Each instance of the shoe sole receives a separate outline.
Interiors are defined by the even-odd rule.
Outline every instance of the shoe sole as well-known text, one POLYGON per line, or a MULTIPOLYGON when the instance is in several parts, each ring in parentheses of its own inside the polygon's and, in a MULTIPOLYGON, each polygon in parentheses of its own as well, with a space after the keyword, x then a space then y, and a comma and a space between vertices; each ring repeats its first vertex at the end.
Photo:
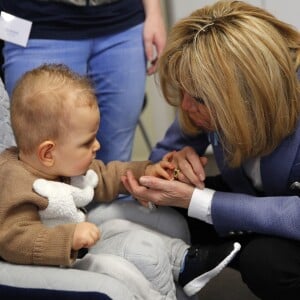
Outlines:
POLYGON ((195 295, 198 292, 214 277, 220 273, 230 262, 234 257, 239 250, 240 250, 241 246, 240 244, 236 242, 233 246, 234 247, 231 253, 220 262, 216 267, 205 273, 197 277, 184 286, 183 289, 186 295, 191 296, 195 295))

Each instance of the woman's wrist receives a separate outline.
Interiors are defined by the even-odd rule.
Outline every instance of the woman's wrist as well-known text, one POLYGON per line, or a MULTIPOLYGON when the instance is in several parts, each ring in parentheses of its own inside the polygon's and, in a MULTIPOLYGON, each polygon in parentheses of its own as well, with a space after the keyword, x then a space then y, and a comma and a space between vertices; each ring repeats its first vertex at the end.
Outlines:
POLYGON ((189 204, 188 211, 188 215, 191 217, 197 218, 210 224, 212 224, 211 211, 211 205, 213 197, 215 191, 207 188, 201 190, 197 188, 195 188, 192 195, 191 200, 189 204))

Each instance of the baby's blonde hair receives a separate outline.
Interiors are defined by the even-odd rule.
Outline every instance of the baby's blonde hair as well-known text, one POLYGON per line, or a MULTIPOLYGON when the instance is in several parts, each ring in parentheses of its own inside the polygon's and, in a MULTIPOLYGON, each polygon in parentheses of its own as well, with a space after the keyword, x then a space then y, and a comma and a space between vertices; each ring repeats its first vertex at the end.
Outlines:
POLYGON ((198 131, 189 118, 187 113, 181 109, 181 100, 184 92, 203 99, 208 109, 225 151, 227 161, 232 167, 236 167, 249 158, 266 155, 276 148, 280 142, 294 131, 298 120, 300 111, 299 84, 297 76, 297 71, 300 61, 300 39, 299 32, 291 26, 277 19, 265 10, 245 3, 241 1, 219 1, 214 4, 195 11, 189 16, 181 20, 172 28, 166 48, 159 61, 159 72, 162 91, 167 101, 171 104, 179 108, 181 125, 187 133, 194 134, 198 131))
POLYGON ((83 106, 87 106, 98 109, 97 102, 93 87, 88 79, 73 72, 67 66, 60 64, 46 64, 25 73, 17 83, 12 93, 11 114, 11 122, 17 145, 19 149, 28 154, 32 153, 40 143, 46 140, 55 140, 65 134, 70 130, 68 121, 73 107, 83 106))

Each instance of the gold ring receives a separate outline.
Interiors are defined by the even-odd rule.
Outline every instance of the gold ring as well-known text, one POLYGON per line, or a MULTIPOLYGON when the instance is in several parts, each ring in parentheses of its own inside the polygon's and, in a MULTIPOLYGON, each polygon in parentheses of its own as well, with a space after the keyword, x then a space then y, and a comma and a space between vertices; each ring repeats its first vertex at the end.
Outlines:
POLYGON ((173 176, 174 180, 178 180, 178 177, 181 171, 179 170, 181 169, 175 168, 173 172, 173 176))

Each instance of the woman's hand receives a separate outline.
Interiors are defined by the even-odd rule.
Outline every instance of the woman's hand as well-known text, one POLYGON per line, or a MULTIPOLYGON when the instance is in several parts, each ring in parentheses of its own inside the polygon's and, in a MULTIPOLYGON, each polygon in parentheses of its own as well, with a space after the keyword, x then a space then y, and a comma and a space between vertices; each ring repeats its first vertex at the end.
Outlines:
POLYGON ((174 206, 179 207, 188 208, 191 198, 193 193, 194 187, 188 184, 179 181, 173 180, 167 180, 151 176, 142 176, 138 182, 134 177, 132 171, 127 171, 126 175, 122 176, 122 181, 127 190, 140 202, 143 206, 148 207, 148 203, 151 202, 156 205, 169 206, 174 206))
POLYGON ((182 150, 178 151, 174 151, 169 153, 164 156, 163 160, 167 161, 172 162, 175 167, 175 174, 178 180, 196 186, 201 189, 204 189, 205 172, 204 168, 207 163, 207 157, 199 157, 199 156, 192 147, 186 146, 182 150))

